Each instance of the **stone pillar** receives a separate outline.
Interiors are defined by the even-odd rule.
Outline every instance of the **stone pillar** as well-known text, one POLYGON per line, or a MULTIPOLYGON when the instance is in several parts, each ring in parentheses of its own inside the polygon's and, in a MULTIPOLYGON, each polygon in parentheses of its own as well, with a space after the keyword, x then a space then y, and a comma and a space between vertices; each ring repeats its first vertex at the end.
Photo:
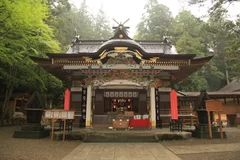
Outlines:
POLYGON ((156 110, 155 95, 155 89, 156 88, 152 87, 150 89, 150 106, 151 120, 150 118, 152 128, 156 128, 156 110))
POLYGON ((85 124, 86 128, 92 127, 91 126, 91 110, 92 106, 91 108, 92 104, 92 88, 90 84, 87 88, 87 97, 86 112, 86 123, 85 124))

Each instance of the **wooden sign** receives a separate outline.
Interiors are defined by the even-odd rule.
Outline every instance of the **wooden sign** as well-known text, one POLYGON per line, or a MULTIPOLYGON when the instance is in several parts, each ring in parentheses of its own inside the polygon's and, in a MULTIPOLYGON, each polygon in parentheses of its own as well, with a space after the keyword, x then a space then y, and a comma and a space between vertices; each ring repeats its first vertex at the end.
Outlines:
POLYGON ((206 103, 206 110, 209 111, 222 111, 222 101, 216 100, 207 100, 205 101, 206 103))
POLYGON ((74 115, 75 113, 74 111, 58 110, 45 110, 45 118, 48 119, 52 119, 52 125, 51 140, 53 140, 54 132, 54 126, 55 122, 54 124, 55 119, 60 119, 64 121, 64 127, 63 132, 64 130, 63 137, 63 143, 65 139, 66 126, 66 122, 67 120, 74 119, 74 115))
POLYGON ((45 118, 48 119, 74 119, 74 113, 75 113, 74 111, 58 110, 45 110, 45 118))

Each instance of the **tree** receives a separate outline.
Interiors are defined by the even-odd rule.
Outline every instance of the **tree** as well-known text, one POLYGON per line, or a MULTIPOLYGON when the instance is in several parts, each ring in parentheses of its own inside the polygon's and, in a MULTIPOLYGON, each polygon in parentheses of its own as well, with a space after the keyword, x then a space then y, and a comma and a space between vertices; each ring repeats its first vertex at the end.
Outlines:
POLYGON ((192 15, 190 11, 183 10, 183 11, 179 13, 173 21, 173 33, 172 40, 174 45, 175 43, 178 52, 181 54, 195 54, 200 57, 206 55, 207 51, 204 37, 202 35, 204 31, 202 31, 202 28, 204 24, 204 22, 192 15))
POLYGON ((69 7, 69 3, 62 3, 66 1, 67 0, 61 0, 61 3, 59 2, 60 0, 49 0, 50 2, 48 4, 50 9, 53 14, 47 19, 47 23, 53 28, 54 28, 54 34, 57 40, 60 42, 61 46, 61 53, 65 53, 68 47, 76 36, 79 35, 81 39, 90 39, 94 40, 99 39, 108 39, 111 35, 111 31, 109 27, 109 22, 107 19, 107 17, 102 9, 99 10, 96 16, 93 15, 89 13, 88 8, 86 4, 86 1, 82 1, 82 2, 79 9, 78 9, 73 6, 69 7), (54 3, 59 4, 56 6, 51 4, 56 4, 54 3))
POLYGON ((106 15, 105 14, 102 8, 100 9, 99 9, 98 13, 95 17, 94 20, 94 24, 93 28, 94 32, 93 31, 94 36, 93 38, 97 40, 104 40, 109 39, 112 35, 110 25, 106 15))
POLYGON ((48 9, 46 4, 39 0, 35 1, 31 0, 20 0, 16 1, 2 0, 0 3, 0 70, 0 77, 2 85, 0 86, 5 86, 3 90, 4 94, 4 102, 1 106, 1 123, 3 126, 3 120, 7 111, 8 102, 14 89, 15 88, 20 85, 25 87, 30 86, 34 86, 39 90, 44 90, 44 84, 38 74, 35 73, 32 67, 32 60, 31 62, 28 56, 31 55, 45 56, 44 55, 49 52, 57 52, 59 49, 58 42, 53 39, 53 35, 52 31, 49 26, 45 24, 45 20, 47 17, 48 9))
MULTIPOLYGON (((209 34, 207 24, 194 16, 188 11, 183 11, 179 13, 176 17, 173 22, 173 42, 176 46, 177 51, 181 54, 195 54, 199 57, 209 55, 209 48, 213 45, 210 45, 214 43, 213 38, 209 34)), ((202 91, 200 90, 216 91, 222 87, 222 83, 224 79, 224 70, 221 70, 222 64, 217 61, 217 57, 213 57, 215 58, 209 64, 204 66, 198 71, 190 76, 185 80, 177 85, 176 84, 176 88, 180 89, 183 91, 202 91)))
MULTIPOLYGON (((172 38, 172 43, 177 46, 176 47, 177 50, 179 54, 196 54, 197 57, 206 56, 208 52, 207 49, 205 40, 203 36, 202 35, 203 33, 202 28, 204 24, 204 22, 192 15, 191 12, 187 11, 188 10, 184 10, 178 14, 173 21, 172 38)), ((199 91, 204 89, 208 89, 209 85, 208 86, 208 82, 203 75, 203 69, 200 70, 193 74, 183 81, 177 84, 175 87, 180 90, 185 91, 199 91)))
POLYGON ((234 2, 239 2, 240 0, 210 0, 212 1, 208 0, 189 0, 189 3, 190 5, 199 4, 202 6, 206 5, 208 6, 210 2, 211 6, 208 11, 210 15, 216 13, 214 12, 218 12, 221 11, 224 6, 228 6, 227 7, 230 5, 236 3, 234 2))
POLYGON ((137 25, 137 33, 134 38, 136 39, 149 40, 159 40, 163 39, 163 37, 167 35, 169 30, 171 30, 172 24, 172 14, 169 9, 169 8, 161 4, 157 4, 159 3, 155 0, 149 0, 145 7, 146 12, 144 13, 142 17, 142 21, 137 25))

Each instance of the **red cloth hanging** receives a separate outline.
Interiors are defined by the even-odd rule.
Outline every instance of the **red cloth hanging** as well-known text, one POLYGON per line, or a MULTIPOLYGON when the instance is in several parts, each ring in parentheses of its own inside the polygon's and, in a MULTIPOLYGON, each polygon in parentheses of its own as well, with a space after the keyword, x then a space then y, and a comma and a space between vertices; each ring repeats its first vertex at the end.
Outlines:
POLYGON ((69 110, 70 108, 70 93, 69 89, 67 89, 65 90, 64 99, 64 110, 69 110))
POLYGON ((173 89, 170 93, 170 98, 171 112, 171 119, 173 119, 177 120, 178 118, 178 105, 177 96, 177 92, 173 89))

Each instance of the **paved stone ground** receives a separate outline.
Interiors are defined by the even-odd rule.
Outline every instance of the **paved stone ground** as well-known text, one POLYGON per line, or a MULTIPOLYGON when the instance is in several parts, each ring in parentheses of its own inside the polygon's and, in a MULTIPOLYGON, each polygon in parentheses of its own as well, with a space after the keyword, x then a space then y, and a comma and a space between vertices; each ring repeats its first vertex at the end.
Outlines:
POLYGON ((226 139, 197 139, 193 138, 188 140, 182 141, 166 141, 162 142, 163 145, 183 160, 235 160, 239 160, 240 158, 240 129, 238 128, 223 128, 226 132, 228 138, 226 139))
POLYGON ((158 143, 82 143, 69 154, 62 160, 179 160, 181 159, 167 149, 162 145, 158 143))
POLYGON ((226 139, 198 139, 194 138, 187 140, 181 140, 163 141, 159 143, 103 143, 84 143, 80 145, 62 160, 73 160, 77 159, 84 160, 96 160, 100 159, 119 160, 117 159, 126 160, 132 160, 136 159, 143 160, 169 159, 196 160, 201 160, 205 159, 214 160, 240 160, 240 129, 236 128, 224 128, 227 134, 228 138, 226 139))
MULTIPOLYGON (((226 139, 215 139, 211 140, 207 139, 198 139, 192 138, 188 140, 182 140, 162 141, 159 143, 150 143, 150 145, 141 143, 119 143, 116 147, 114 143, 109 143, 109 147, 104 148, 103 144, 101 148, 101 142, 96 144, 100 146, 95 149, 92 145, 93 156, 95 154, 99 156, 99 152, 101 151, 108 155, 104 158, 112 159, 113 154, 110 153, 114 148, 116 159, 129 159, 129 160, 138 158, 139 159, 147 159, 147 160, 160 158, 163 159, 173 159, 175 158, 185 160, 239 160, 240 158, 240 128, 224 128, 227 134, 228 138, 226 139), (171 153, 176 156, 170 157, 165 153, 171 153), (162 151, 164 147, 164 153, 162 151)), ((65 141, 64 143, 61 141, 51 141, 49 137, 41 139, 22 139, 12 138, 13 132, 20 129, 20 126, 10 126, 8 127, 0 127, 0 160, 60 160, 65 157, 69 155, 74 151, 77 154, 81 154, 81 147, 82 142, 78 141, 65 141), (77 151, 74 149, 80 149, 77 151)), ((88 149, 92 148, 91 147, 91 143, 86 143, 89 145, 88 149)), ((105 157, 103 155, 102 159, 105 157)), ((89 159, 93 157, 89 157, 89 159)))
POLYGON ((234 143, 230 144, 217 144, 199 145, 181 146, 174 146, 166 147, 174 153, 177 154, 191 154, 200 153, 217 152, 237 152, 239 151, 240 153, 240 143, 234 143))

